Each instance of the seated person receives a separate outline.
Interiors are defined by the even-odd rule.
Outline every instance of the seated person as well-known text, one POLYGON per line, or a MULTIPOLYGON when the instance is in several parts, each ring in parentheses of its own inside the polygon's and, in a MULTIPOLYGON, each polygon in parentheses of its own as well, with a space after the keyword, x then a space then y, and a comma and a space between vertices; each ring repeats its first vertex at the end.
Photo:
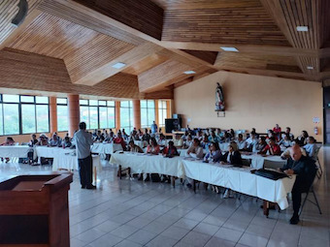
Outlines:
POLYGON ((129 135, 125 132, 125 129, 122 129, 122 136, 125 140, 128 139, 129 135))
POLYGON ((143 147, 147 146, 150 141, 151 136, 149 134, 147 129, 146 127, 144 134, 143 134, 141 139, 143 143, 143 147))
POLYGON ((109 143, 113 142, 114 138, 115 138, 113 130, 112 132, 111 130, 108 136, 105 140, 105 142, 109 143))
POLYGON ((281 131, 282 131, 280 126, 278 125, 280 124, 276 124, 274 128, 273 127, 273 132, 275 136, 279 139, 280 135, 281 135, 281 131))
POLYGON ((193 143, 188 149, 187 151, 187 155, 194 158, 201 159, 202 159, 204 155, 203 151, 203 147, 200 144, 200 142, 198 138, 194 138, 193 143))
POLYGON ((238 150, 238 146, 235 141, 231 141, 228 147, 228 151, 223 155, 222 155, 220 160, 222 165, 226 163, 235 165, 240 166, 242 165, 242 160, 240 152, 238 150))
POLYGON ((61 138, 56 134, 58 133, 54 133, 52 137, 49 141, 49 146, 52 147, 59 147, 62 145, 62 141, 61 138))
POLYGON ((255 133, 251 133, 249 138, 247 139, 246 140, 247 146, 247 150, 250 152, 254 151, 253 150, 254 144, 255 146, 258 142, 258 139, 255 133))
POLYGON ((298 138, 294 141, 300 146, 303 146, 307 144, 307 140, 308 136, 309 136, 307 131, 303 130, 301 133, 301 135, 297 137, 298 138))
POLYGON ((282 138, 278 144, 281 148, 288 148, 292 146, 292 141, 290 139, 289 135, 285 133, 286 134, 282 134, 282 138))
POLYGON ((274 138, 276 142, 277 142, 279 138, 277 137, 279 136, 275 135, 276 134, 272 131, 274 130, 269 129, 267 132, 268 134, 266 138, 268 141, 270 138, 274 138))
POLYGON ((207 153, 209 151, 209 147, 211 143, 209 140, 208 135, 205 133, 204 132, 203 139, 201 142, 201 144, 203 148, 204 149, 206 150, 207 153))
POLYGON ((62 147, 65 148, 69 148, 73 145, 72 144, 69 137, 67 136, 66 136, 63 141, 62 143, 62 147))
POLYGON ((314 137, 313 136, 309 136, 307 139, 307 144, 302 147, 306 150, 307 155, 311 158, 316 161, 317 159, 317 155, 316 151, 317 149, 317 145, 315 143, 316 141, 314 137))
POLYGON ((137 145, 135 145, 133 140, 132 139, 129 143, 129 152, 136 153, 144 153, 142 149, 142 148, 137 145))
MULTIPOLYGON (((15 145, 15 142, 13 138, 11 137, 7 137, 5 141, 6 142, 4 142, 1 144, 0 145, 3 146, 11 146, 15 145)), ((11 160, 7 157, 4 159, 6 159, 6 163, 7 163, 11 160)), ((3 158, 0 159, 3 161, 3 158)))
POLYGON ((187 138, 189 134, 190 133, 186 130, 184 134, 184 135, 181 136, 181 138, 183 141, 184 142, 187 138))
POLYGON ((220 138, 216 135, 214 131, 211 131, 211 134, 208 138, 209 141, 212 142, 218 142, 216 143, 220 142, 220 138))
POLYGON ((176 147, 174 145, 173 141, 169 141, 168 144, 169 145, 162 150, 163 155, 167 156, 168 157, 179 156, 179 154, 176 147))
MULTIPOLYGON (((238 146, 235 141, 231 141, 228 147, 228 151, 222 156, 221 157, 221 164, 225 164, 225 163, 234 165, 235 166, 242 166, 242 160, 240 152, 238 150, 238 146)), ((226 189, 223 195, 224 200, 225 199, 231 197, 232 197, 230 189, 226 189)))
POLYGON ((48 146, 48 139, 46 135, 44 134, 40 134, 38 142, 36 145, 41 146, 48 146))
POLYGON ((291 128, 290 127, 286 127, 285 135, 286 134, 288 134, 290 140, 293 141, 294 140, 294 136, 291 132, 291 128))
POLYGON ((157 143, 156 139, 153 137, 152 136, 149 142, 149 145, 147 146, 147 150, 146 152, 150 154, 153 154, 158 155, 160 151, 160 147, 157 143))
POLYGON ((118 132, 118 133, 117 137, 113 139, 113 143, 116 144, 121 144, 123 150, 126 151, 126 143, 124 139, 122 137, 121 132, 118 132))
MULTIPOLYGON (((290 158, 290 153, 291 147, 290 147, 286 149, 282 152, 281 157, 281 158, 285 160, 290 158)), ((302 155, 307 156, 305 149, 302 147, 301 148, 302 155)), ((293 146, 297 144, 293 141, 293 143, 292 141, 293 146)))
POLYGON ((256 153, 261 151, 262 150, 267 146, 266 139, 264 136, 260 136, 259 139, 259 140, 253 147, 253 148, 252 152, 256 153))
POLYGON ((193 139, 191 135, 189 134, 186 140, 183 144, 182 148, 185 149, 189 148, 192 144, 193 143, 193 139))
POLYGON ((279 145, 275 143, 275 139, 274 137, 270 137, 269 140, 269 142, 267 146, 262 149, 262 150, 257 153, 260 154, 266 154, 268 151, 269 155, 280 155, 281 153, 281 149, 279 145))
POLYGON ((166 142, 165 135, 164 134, 160 134, 159 137, 158 141, 157 139, 158 145, 160 145, 160 147, 165 147, 167 144, 167 140, 166 142))
POLYGON ((96 136, 95 133, 94 135, 95 131, 92 136, 93 136, 93 141, 95 142, 99 141, 102 134, 100 130, 97 130, 96 136))
POLYGON ((31 140, 30 140, 28 145, 31 147, 34 147, 38 142, 36 135, 37 134, 31 134, 31 140))
POLYGON ((209 151, 204 158, 204 161, 207 162, 211 161, 212 162, 219 162, 221 158, 222 154, 221 150, 220 150, 218 142, 211 142, 211 143, 209 147, 209 151))
POLYGON ((315 164, 315 161, 308 157, 302 155, 300 145, 294 145, 290 150, 290 157, 288 160, 286 165, 283 168, 279 169, 289 175, 296 174, 296 179, 292 189, 293 216, 290 220, 290 224, 298 224, 299 220, 299 211, 301 203, 301 193, 307 192, 312 184, 314 180, 316 174, 317 168, 315 164))
POLYGON ((174 136, 173 142, 175 147, 177 148, 181 148, 183 145, 183 141, 180 136, 180 135, 176 133, 174 136))
POLYGON ((246 141, 246 140, 243 139, 243 134, 239 133, 241 134, 238 134, 237 145, 238 145, 238 149, 241 151, 249 151, 247 150, 248 144, 246 141))

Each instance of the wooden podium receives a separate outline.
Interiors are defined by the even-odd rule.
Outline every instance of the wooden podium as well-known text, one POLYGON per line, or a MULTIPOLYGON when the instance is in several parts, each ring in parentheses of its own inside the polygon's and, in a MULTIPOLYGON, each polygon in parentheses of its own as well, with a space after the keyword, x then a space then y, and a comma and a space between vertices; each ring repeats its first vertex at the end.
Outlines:
POLYGON ((15 246, 54 247, 52 246, 65 247, 70 246, 69 223, 68 192, 72 178, 72 173, 53 173, 45 175, 23 175, 12 178, 0 183, 0 246, 15 246))

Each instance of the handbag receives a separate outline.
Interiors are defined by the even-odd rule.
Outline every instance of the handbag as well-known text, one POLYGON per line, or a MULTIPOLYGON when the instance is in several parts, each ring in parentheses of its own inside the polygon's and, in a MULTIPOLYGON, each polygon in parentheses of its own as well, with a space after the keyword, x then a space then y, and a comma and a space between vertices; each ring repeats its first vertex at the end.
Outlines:
POLYGON ((283 179, 281 178, 289 177, 288 175, 282 172, 279 172, 275 170, 261 168, 261 169, 256 170, 252 170, 251 173, 253 173, 259 176, 260 176, 274 180, 283 179))

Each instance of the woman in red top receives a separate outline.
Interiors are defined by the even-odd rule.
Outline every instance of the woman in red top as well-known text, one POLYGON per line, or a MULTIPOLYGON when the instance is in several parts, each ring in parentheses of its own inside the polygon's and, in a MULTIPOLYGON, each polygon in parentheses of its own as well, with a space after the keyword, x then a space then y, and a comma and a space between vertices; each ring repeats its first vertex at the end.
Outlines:
POLYGON ((271 137, 270 139, 269 137, 269 142, 267 146, 262 150, 259 152, 257 153, 260 154, 266 154, 268 150, 269 152, 269 154, 272 155, 280 155, 281 153, 281 149, 279 145, 275 143, 275 138, 271 137))
POLYGON ((278 141, 280 139, 281 131, 281 126, 280 128, 278 124, 277 123, 273 129, 274 134, 277 138, 278 141))

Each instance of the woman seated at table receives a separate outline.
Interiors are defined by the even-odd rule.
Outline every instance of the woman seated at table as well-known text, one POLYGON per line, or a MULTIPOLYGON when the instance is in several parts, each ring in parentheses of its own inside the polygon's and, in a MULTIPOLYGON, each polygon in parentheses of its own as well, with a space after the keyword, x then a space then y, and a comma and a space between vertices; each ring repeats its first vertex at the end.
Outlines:
POLYGON ((314 137, 313 136, 309 136, 307 139, 307 144, 302 147, 306 150, 307 155, 314 160, 317 160, 317 155, 316 151, 317 149, 317 145, 315 143, 316 141, 314 137))
POLYGON ((165 137, 165 135, 164 134, 160 134, 159 137, 159 139, 157 141, 159 146, 161 147, 165 147, 167 144, 165 137))
MULTIPOLYGON (((0 145, 3 146, 11 146, 15 145, 15 142, 13 138, 11 137, 7 137, 5 141, 6 142, 4 142, 1 144, 0 145)), ((6 159, 6 163, 7 163, 11 160, 7 157, 4 159, 6 159)), ((5 158, 1 158, 1 161, 5 160, 3 159, 5 158)))
MULTIPOLYGON (((228 147, 228 151, 222 156, 221 157, 221 164, 231 164, 235 166, 242 166, 242 160, 240 152, 238 151, 238 147, 236 143, 237 142, 231 141, 228 147)), ((223 195, 224 200, 225 199, 231 197, 232 197, 230 189, 226 189, 223 195)))
POLYGON ((282 133, 282 138, 278 144, 283 150, 292 146, 292 141, 290 139, 289 134, 285 133, 283 135, 282 133))
POLYGON ((174 144, 175 147, 180 148, 183 146, 183 141, 181 137, 180 138, 180 134, 176 133, 174 136, 174 139, 172 140, 174 144))
POLYGON ((61 138, 56 134, 58 133, 54 133, 52 137, 49 141, 49 146, 52 147, 59 147, 62 145, 62 141, 61 138))
POLYGON ((193 143, 193 139, 191 135, 189 134, 186 140, 187 141, 184 141, 182 148, 185 149, 189 148, 193 143))
POLYGON ((273 137, 269 138, 269 142, 267 146, 257 153, 260 154, 267 154, 268 151, 269 155, 280 155, 281 153, 281 149, 279 145, 275 143, 275 139, 276 138, 273 137))
POLYGON ((200 144, 200 142, 198 138, 194 138, 193 143, 189 148, 187 151, 187 155, 194 158, 201 159, 202 159, 204 155, 203 151, 203 147, 200 144))
POLYGON ((238 134, 237 142, 238 148, 241 151, 248 151, 248 144, 246 140, 244 140, 243 135, 244 134, 239 133, 241 134, 238 134))
POLYGON ((267 146, 266 139, 264 136, 261 136, 260 135, 259 140, 253 147, 252 152, 256 153, 261 151, 262 150, 267 146))
POLYGON ((44 134, 40 134, 38 143, 35 145, 42 146, 48 146, 48 139, 46 135, 44 134))
POLYGON ((136 153, 144 153, 142 149, 137 145, 135 145, 133 140, 132 139, 129 143, 129 152, 136 153))
POLYGON ((125 151, 126 149, 126 143, 124 139, 122 137, 121 132, 118 132, 117 137, 113 139, 113 143, 116 144, 121 144, 123 150, 125 151))
POLYGON ((209 152, 205 155, 204 160, 204 162, 219 162, 221 158, 222 154, 221 150, 220 150, 218 142, 211 142, 210 146, 209 147, 209 152))
POLYGON ((232 141, 231 141, 228 147, 228 151, 223 155, 221 156, 220 160, 221 162, 219 163, 223 164, 228 163, 226 164, 231 164, 239 166, 243 165, 242 164, 242 160, 240 152, 238 150, 238 146, 236 142, 232 141))
POLYGON ((153 137, 152 137, 149 142, 149 145, 147 147, 147 153, 152 154, 158 155, 160 151, 160 147, 157 143, 156 139, 153 137))
POLYGON ((299 146, 303 146, 307 144, 307 140, 309 136, 307 131, 305 130, 303 130, 300 136, 299 135, 295 141, 296 141, 296 142, 299 146))
POLYGON ((162 154, 167 157, 179 156, 179 154, 176 147, 175 148, 174 143, 173 141, 169 141, 167 147, 166 147, 162 150, 162 154))
POLYGON ((209 151, 209 147, 211 143, 209 140, 208 136, 205 132, 203 138, 203 139, 201 143, 202 147, 206 150, 207 153, 209 151))

